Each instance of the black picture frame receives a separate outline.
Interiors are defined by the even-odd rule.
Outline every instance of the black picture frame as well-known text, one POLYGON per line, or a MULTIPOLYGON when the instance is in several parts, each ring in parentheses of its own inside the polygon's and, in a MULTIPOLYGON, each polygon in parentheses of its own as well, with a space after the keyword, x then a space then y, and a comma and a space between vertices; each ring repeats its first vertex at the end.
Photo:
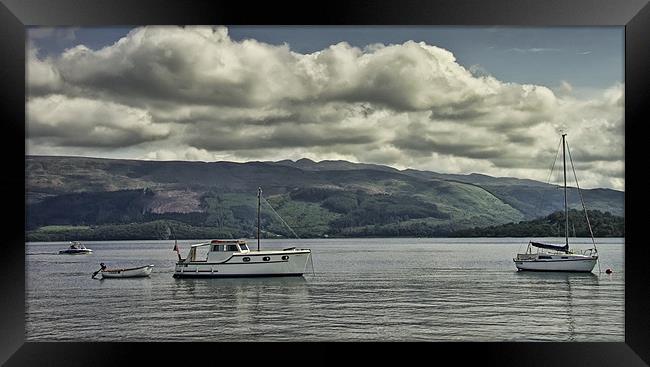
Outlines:
POLYGON ((650 364, 650 322, 649 311, 650 278, 646 263, 650 247, 641 236, 644 202, 642 181, 631 178, 646 167, 629 163, 643 145, 643 127, 649 115, 650 85, 648 79, 650 60, 650 8, 645 0, 612 1, 608 0, 542 0, 496 1, 449 0, 439 1, 403 0, 397 1, 339 0, 320 3, 302 2, 165 1, 87 0, 0 0, 0 79, 2 83, 0 102, 4 131, 1 147, 4 173, 0 182, 5 204, 3 254, 4 260, 0 270, 0 362, 8 366, 76 365, 87 366, 124 364, 131 365, 142 362, 184 365, 188 360, 219 363, 220 359, 209 359, 212 343, 90 343, 76 342, 46 343, 25 341, 25 276, 24 249, 25 201, 17 193, 25 189, 25 64, 25 26, 92 26, 185 24, 300 25, 483 25, 526 26, 625 26, 625 209, 626 227, 625 250, 625 342, 617 343, 498 343, 399 343, 395 352, 376 343, 362 343, 339 353, 344 346, 338 343, 325 344, 313 343, 297 346, 249 344, 228 347, 236 361, 270 363, 276 352, 280 353, 282 362, 319 363, 406 360, 423 357, 428 365, 451 360, 455 364, 477 363, 504 366, 642 366, 650 364))

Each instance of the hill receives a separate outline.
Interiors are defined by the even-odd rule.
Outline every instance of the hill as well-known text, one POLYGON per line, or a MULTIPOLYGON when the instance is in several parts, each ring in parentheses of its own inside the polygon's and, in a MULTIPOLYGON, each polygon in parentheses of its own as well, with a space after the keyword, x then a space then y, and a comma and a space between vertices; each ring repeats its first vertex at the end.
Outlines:
MULTIPOLYGON (((26 156, 27 193, 27 240, 52 240, 78 237, 111 239, 111 232, 129 236, 120 226, 128 226, 134 235, 156 239, 170 235, 163 227, 173 225, 181 237, 254 237, 256 223, 257 187, 261 186, 270 205, 262 206, 262 227, 267 238, 293 235, 274 213, 273 209, 302 237, 403 236, 439 236, 460 230, 517 222, 549 214, 563 207, 562 190, 536 181, 478 175, 451 175, 425 171, 401 170, 386 166, 338 161, 315 162, 310 160, 241 163, 225 162, 149 161, 53 156, 26 156)), ((582 190, 588 207, 622 215, 624 194, 614 189, 582 190)), ((569 206, 577 208, 581 205, 574 189, 569 206)))
MULTIPOLYGON (((511 223, 495 226, 459 230, 449 234, 454 237, 564 237, 566 225, 564 211, 558 211, 547 216, 529 221, 523 221, 516 223, 511 223)), ((594 237, 625 237, 624 222, 624 218, 619 216, 615 216, 608 212, 603 212, 595 210, 588 210, 587 212, 594 237)), ((573 209, 569 211, 569 237, 590 237, 589 227, 582 211, 573 209)))

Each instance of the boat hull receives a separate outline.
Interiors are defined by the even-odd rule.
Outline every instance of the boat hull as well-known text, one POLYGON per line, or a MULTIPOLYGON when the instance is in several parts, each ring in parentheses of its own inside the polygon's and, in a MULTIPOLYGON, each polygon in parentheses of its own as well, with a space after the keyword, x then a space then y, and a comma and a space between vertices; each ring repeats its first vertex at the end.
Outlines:
POLYGON ((537 260, 525 260, 513 259, 514 263, 518 270, 523 271, 542 271, 565 272, 592 272, 593 269, 597 261, 597 258, 589 257, 590 258, 570 259, 537 260))
POLYGON ((153 265, 147 265, 149 266, 138 267, 140 268, 122 269, 110 270, 101 272, 103 278, 130 278, 147 277, 151 274, 153 269, 153 265))
POLYGON ((88 249, 79 249, 75 250, 69 249, 67 250, 61 250, 60 249, 59 254, 69 254, 73 255, 82 254, 88 254, 92 253, 92 250, 88 249))
POLYGON ((300 250, 298 251, 268 251, 244 253, 239 253, 235 254, 223 262, 203 262, 199 261, 191 262, 177 262, 173 278, 215 278, 238 277, 258 277, 301 276, 304 274, 311 252, 308 250, 300 250))
POLYGON ((183 273, 179 274, 174 273, 173 278, 250 278, 273 277, 302 277, 304 273, 279 273, 257 274, 252 274, 248 273, 244 274, 232 274, 214 273, 210 274, 200 273, 195 274, 188 272, 183 273))

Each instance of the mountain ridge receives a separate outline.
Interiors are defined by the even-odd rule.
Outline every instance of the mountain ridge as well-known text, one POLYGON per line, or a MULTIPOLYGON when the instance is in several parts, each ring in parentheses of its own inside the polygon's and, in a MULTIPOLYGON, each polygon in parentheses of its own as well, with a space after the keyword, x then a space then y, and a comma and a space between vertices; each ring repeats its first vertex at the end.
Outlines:
MULTIPOLYGON (((386 166, 335 160, 316 162, 305 158, 298 160, 235 162, 165 161, 63 156, 27 155, 26 163, 28 228, 33 231, 41 227, 137 223, 167 218, 173 218, 198 227, 216 226, 227 236, 247 235, 252 229, 257 188, 261 185, 266 198, 291 225, 298 228, 301 236, 345 235, 350 236, 400 232, 433 234, 531 219, 554 212, 563 207, 563 198, 556 186, 530 180, 509 177, 501 178, 480 174, 458 175, 408 169, 400 170, 386 166), (544 198, 549 200, 543 205, 538 205, 544 198)), ((613 189, 600 188, 581 190, 590 208, 622 216, 624 193, 613 189)), ((267 209, 267 219, 270 235, 286 235, 286 231, 267 209)), ((570 188, 570 206, 576 208, 580 205, 575 188, 570 188)))

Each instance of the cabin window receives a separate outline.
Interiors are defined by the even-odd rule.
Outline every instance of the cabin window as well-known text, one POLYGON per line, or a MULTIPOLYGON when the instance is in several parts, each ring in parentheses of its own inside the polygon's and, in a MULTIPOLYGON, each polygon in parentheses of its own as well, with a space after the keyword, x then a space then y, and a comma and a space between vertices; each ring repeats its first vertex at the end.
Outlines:
POLYGON ((222 245, 213 245, 212 251, 222 251, 224 250, 224 246, 222 245))
POLYGON ((241 251, 242 250, 244 251, 249 250, 246 244, 240 244, 241 251))
POLYGON ((227 245, 226 250, 227 251, 238 251, 236 245, 227 245))
POLYGON ((560 257, 563 259, 568 259, 568 257, 562 256, 564 257, 560 257))
POLYGON ((283 255, 282 258, 282 260, 288 260, 289 258, 289 256, 285 255, 283 255))
POLYGON ((263 257, 263 261, 270 261, 270 257, 263 257))
POLYGON ((241 260, 243 260, 243 262, 249 262, 250 261, 250 257, 245 257, 241 260))
POLYGON ((540 254, 539 259, 552 259, 552 257, 550 256, 541 256, 540 254))

